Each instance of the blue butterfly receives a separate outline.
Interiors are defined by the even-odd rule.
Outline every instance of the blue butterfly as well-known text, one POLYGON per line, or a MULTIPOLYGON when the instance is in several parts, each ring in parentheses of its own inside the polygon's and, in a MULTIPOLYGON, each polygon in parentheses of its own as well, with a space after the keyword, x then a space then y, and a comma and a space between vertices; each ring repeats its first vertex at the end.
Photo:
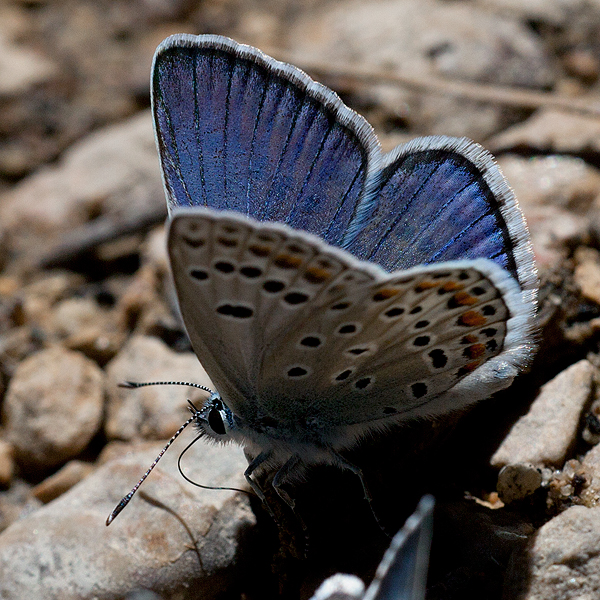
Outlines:
POLYGON ((276 61, 256 49, 220 36, 174 35, 159 45, 153 64, 152 103, 156 135, 169 209, 169 254, 182 316, 194 350, 217 389, 193 417, 203 436, 242 444, 251 460, 245 478, 264 502, 264 494, 252 476, 258 467, 276 470, 272 486, 290 506, 293 502, 281 485, 303 465, 330 463, 361 473, 340 454, 362 438, 409 419, 437 416, 460 409, 507 387, 532 357, 538 279, 527 227, 513 194, 489 152, 469 140, 437 136, 419 138, 384 155, 371 126, 333 92, 293 66, 276 61))

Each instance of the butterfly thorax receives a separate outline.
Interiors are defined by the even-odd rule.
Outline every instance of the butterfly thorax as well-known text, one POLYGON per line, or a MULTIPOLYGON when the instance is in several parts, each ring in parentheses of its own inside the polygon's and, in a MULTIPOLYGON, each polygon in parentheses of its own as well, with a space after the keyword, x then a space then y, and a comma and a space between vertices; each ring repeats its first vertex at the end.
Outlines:
POLYGON ((266 413, 258 407, 260 403, 248 401, 242 405, 243 415, 232 412, 219 395, 215 394, 205 404, 200 413, 198 425, 204 434, 220 442, 233 442, 239 444, 251 453, 270 452, 277 462, 285 461, 289 456, 296 455, 300 457, 307 463, 315 463, 330 462, 332 453, 353 445, 363 432, 364 426, 332 426, 328 418, 309 410, 302 414, 297 414, 293 417, 277 418, 266 413))

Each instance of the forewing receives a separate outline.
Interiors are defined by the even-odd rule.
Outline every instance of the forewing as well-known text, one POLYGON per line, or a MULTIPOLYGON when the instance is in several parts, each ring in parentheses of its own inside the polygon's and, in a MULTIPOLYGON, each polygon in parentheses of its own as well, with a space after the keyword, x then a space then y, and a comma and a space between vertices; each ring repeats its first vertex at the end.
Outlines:
POLYGON ((334 92, 315 82, 299 69, 272 59, 253 47, 238 44, 226 37, 177 35, 167 39, 158 48, 154 62, 152 84, 152 101, 156 133, 169 207, 203 206, 237 211, 261 221, 278 221, 320 236, 331 244, 338 244, 355 212, 368 170, 378 169, 380 156, 378 143, 367 121, 344 105, 334 92))
MULTIPOLYGON (((307 319, 312 311, 311 304, 324 283, 336 278, 349 267, 344 253, 329 246, 317 238, 278 224, 261 224, 235 213, 196 208, 174 210, 169 233, 169 253, 182 316, 195 351, 224 399, 236 413, 245 414, 260 402, 258 390, 262 366, 270 344, 284 332, 290 330, 298 319, 307 319)), ((361 274, 362 279, 374 280, 376 276, 361 274)))

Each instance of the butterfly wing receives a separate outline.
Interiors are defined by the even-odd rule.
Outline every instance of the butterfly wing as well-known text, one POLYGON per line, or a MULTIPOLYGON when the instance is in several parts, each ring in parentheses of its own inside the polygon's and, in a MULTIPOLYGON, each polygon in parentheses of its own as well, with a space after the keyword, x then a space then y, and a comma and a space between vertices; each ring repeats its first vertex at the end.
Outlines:
POLYGON ((164 41, 158 48, 153 67, 152 98, 156 134, 169 206, 202 206, 239 211, 260 221, 278 221, 320 236, 330 244, 342 246, 360 259, 376 262, 389 271, 450 260, 488 258, 509 271, 534 302, 537 279, 527 228, 514 196, 491 155, 478 145, 464 139, 441 137, 419 138, 382 157, 372 129, 364 119, 345 106, 334 92, 312 80, 299 69, 272 59, 256 49, 220 36, 175 35, 164 41))
POLYGON ((152 99, 155 128, 169 207, 196 206, 235 210, 261 221, 278 221, 320 236, 331 244, 338 244, 356 210, 368 171, 379 168, 380 156, 378 142, 370 126, 364 119, 344 105, 334 92, 315 82, 299 69, 272 59, 256 49, 221 36, 176 35, 165 40, 157 50, 153 66, 152 99))
POLYGON ((166 190, 173 222, 170 232, 170 253, 183 317, 196 352, 230 407, 250 419, 262 412, 279 419, 304 419, 316 413, 332 424, 351 425, 447 411, 505 388, 530 356, 537 281, 526 225, 508 186, 490 155, 471 142, 442 137, 418 139, 382 158, 371 127, 333 93, 298 70, 220 36, 172 36, 161 44, 155 57, 152 88, 153 113, 166 190), (387 287, 393 290, 393 298, 373 299, 387 287), (420 327, 434 332, 423 345, 420 327), (346 309, 333 309, 333 303, 348 304, 346 309), (327 244, 345 247, 350 254, 327 244))
MULTIPOLYGON (((300 311, 266 348, 258 381, 258 391, 264 410, 276 419, 283 419, 283 413, 299 421, 311 417, 329 428, 355 426, 368 430, 386 421, 436 415, 466 406, 508 386, 519 371, 528 361, 532 353, 531 334, 533 304, 524 300, 517 283, 507 272, 488 260, 454 261, 373 277, 365 264, 347 255, 346 267, 337 278, 322 287, 317 296, 310 294, 306 285, 300 285, 298 291, 311 297, 310 303, 305 312, 300 311)), ((352 441, 342 431, 339 443, 343 445, 352 441)))
POLYGON ((537 278, 529 236, 524 218, 511 190, 491 155, 479 145, 465 139, 436 136, 416 139, 387 155, 379 179, 378 193, 365 202, 364 214, 368 216, 360 233, 346 248, 361 259, 376 262, 389 271, 453 260, 487 258, 504 268, 517 280, 523 290, 536 290, 537 278))
POLYGON ((207 209, 181 210, 174 211, 169 238, 170 255, 182 314, 196 353, 232 410, 251 422, 259 414, 287 424, 303 422, 312 417, 331 428, 362 424, 368 428, 372 422, 431 414, 473 402, 509 384, 518 367, 528 358, 528 347, 522 343, 531 308, 522 299, 518 285, 505 270, 486 260, 448 262, 438 266, 420 267, 389 275, 379 268, 332 247, 313 236, 278 224, 262 223, 232 213, 207 209), (449 405, 440 399, 477 373, 478 385, 449 405))
POLYGON ((347 268, 342 258, 343 254, 313 236, 276 223, 260 224, 237 213, 197 207, 193 209, 174 209, 169 230, 169 253, 181 311, 193 348, 226 402, 238 414, 248 417, 248 410, 259 403, 257 391, 261 368, 270 341, 278 338, 281 331, 289 330, 300 309, 304 315, 309 296, 300 289, 300 281, 311 288, 335 276, 347 268))
POLYGON ((363 600, 425 600, 429 556, 433 531, 433 516, 434 500, 432 496, 424 496, 415 511, 408 519, 400 531, 395 535, 378 568, 375 577, 365 593, 363 600))

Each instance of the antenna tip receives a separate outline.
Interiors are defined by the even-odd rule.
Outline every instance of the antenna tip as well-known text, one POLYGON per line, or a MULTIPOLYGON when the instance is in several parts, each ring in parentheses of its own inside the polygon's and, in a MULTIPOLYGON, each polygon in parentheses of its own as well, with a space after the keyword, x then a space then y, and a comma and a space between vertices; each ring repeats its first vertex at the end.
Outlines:
POLYGON ((118 387, 131 389, 134 388, 138 387, 138 384, 134 382, 128 381, 123 381, 125 382, 120 382, 118 385, 118 387))

